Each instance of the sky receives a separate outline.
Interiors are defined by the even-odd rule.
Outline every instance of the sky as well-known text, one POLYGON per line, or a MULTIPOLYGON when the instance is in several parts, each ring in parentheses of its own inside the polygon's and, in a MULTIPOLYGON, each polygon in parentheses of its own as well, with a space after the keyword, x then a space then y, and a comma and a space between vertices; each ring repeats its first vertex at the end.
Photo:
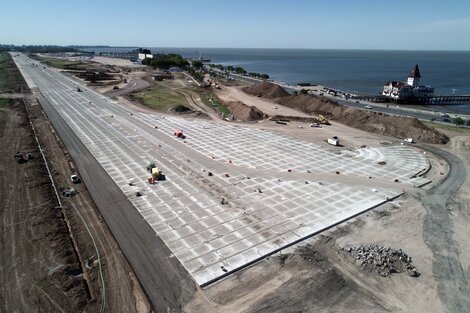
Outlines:
POLYGON ((228 0, 173 0, 169 1, 155 0, 126 1, 116 0, 82 0, 78 1, 58 0, 0 0, 0 44, 29 44, 136 46, 141 47, 194 47, 344 49, 429 50, 470 50, 470 0, 406 0, 383 1, 379 0, 228 0))

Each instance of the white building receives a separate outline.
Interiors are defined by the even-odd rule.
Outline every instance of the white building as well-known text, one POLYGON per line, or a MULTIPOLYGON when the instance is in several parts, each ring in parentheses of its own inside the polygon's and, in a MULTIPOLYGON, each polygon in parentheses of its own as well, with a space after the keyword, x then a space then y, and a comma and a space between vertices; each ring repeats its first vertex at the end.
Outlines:
POLYGON ((153 58, 153 54, 150 54, 138 53, 138 60, 141 61, 146 58, 153 58))
POLYGON ((421 76, 418 65, 415 65, 411 71, 406 82, 402 81, 391 81, 384 84, 383 95, 390 98, 394 100, 407 102, 410 101, 418 101, 432 95, 434 92, 434 88, 427 86, 419 85, 419 80, 421 76))

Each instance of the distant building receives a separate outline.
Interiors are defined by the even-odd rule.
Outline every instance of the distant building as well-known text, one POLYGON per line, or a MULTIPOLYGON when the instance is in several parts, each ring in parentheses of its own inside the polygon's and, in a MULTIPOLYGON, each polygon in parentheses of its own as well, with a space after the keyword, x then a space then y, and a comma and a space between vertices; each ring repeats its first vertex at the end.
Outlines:
POLYGON ((146 58, 153 58, 153 54, 138 53, 138 60, 141 61, 145 59, 146 58))
POLYGON ((434 88, 427 86, 419 85, 419 81, 421 77, 418 65, 416 64, 408 76, 407 81, 391 81, 384 84, 383 92, 383 96, 390 98, 398 102, 419 102, 427 97, 432 96, 434 92, 434 88))

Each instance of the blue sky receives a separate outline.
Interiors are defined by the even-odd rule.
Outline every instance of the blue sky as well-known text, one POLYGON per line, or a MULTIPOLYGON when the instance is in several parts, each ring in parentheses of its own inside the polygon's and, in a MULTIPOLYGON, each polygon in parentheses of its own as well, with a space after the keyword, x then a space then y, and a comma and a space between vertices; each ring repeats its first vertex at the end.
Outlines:
POLYGON ((37 0, 3 0, 0 9, 0 43, 22 44, 97 45, 156 47, 299 48, 328 49, 387 49, 410 50, 470 50, 470 1, 400 0, 389 1, 369 0, 289 0, 236 0, 230 1, 200 0, 196 1, 182 0, 165 1, 155 0, 128 1, 114 0, 47 1, 37 0))

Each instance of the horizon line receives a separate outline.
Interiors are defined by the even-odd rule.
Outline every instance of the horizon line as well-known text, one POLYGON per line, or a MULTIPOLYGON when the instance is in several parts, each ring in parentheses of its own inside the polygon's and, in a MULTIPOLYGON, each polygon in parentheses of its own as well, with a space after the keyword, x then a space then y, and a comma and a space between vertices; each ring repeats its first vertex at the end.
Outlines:
POLYGON ((233 49, 246 50, 250 49, 255 50, 341 50, 364 51, 411 51, 442 52, 470 52, 470 50, 460 49, 451 50, 439 49, 399 49, 393 48, 389 49, 383 48, 300 48, 296 47, 292 48, 266 47, 213 47, 215 46, 207 47, 198 47, 184 46, 186 47, 178 46, 149 46, 127 45, 108 45, 100 44, 94 45, 72 44, 65 45, 51 44, 6 44, 0 43, 0 46, 4 45, 5 46, 45 46, 68 47, 86 47, 109 48, 148 48, 146 49, 154 48, 177 49, 233 49))

